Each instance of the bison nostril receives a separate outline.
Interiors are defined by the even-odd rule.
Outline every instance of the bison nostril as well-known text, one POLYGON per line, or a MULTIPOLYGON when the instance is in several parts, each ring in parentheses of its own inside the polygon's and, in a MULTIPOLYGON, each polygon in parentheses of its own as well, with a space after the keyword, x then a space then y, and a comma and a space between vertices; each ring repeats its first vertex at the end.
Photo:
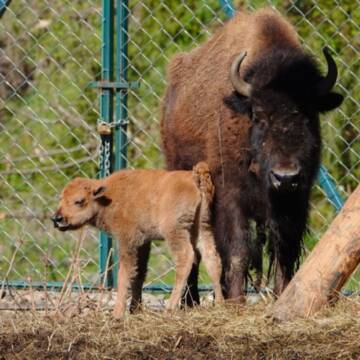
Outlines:
POLYGON ((282 181, 283 177, 284 176, 280 175, 277 173, 273 171, 271 171, 271 175, 275 178, 274 179, 280 182, 282 181))
POLYGON ((275 179, 281 182, 288 182, 296 178, 298 174, 298 172, 285 173, 281 173, 273 171, 271 171, 271 172, 275 179))
POLYGON ((300 167, 296 167, 295 169, 293 168, 286 168, 272 169, 270 172, 270 179, 272 184, 276 189, 280 187, 287 187, 291 186, 292 188, 296 188, 298 185, 299 179, 300 167))

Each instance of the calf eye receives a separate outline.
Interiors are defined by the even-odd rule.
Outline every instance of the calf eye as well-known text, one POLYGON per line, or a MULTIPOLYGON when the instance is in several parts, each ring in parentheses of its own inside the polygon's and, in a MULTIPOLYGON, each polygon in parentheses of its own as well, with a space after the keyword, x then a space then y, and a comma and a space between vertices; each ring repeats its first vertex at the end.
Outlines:
POLYGON ((85 199, 84 198, 82 199, 77 200, 73 203, 76 203, 74 204, 80 207, 82 207, 85 203, 85 199))

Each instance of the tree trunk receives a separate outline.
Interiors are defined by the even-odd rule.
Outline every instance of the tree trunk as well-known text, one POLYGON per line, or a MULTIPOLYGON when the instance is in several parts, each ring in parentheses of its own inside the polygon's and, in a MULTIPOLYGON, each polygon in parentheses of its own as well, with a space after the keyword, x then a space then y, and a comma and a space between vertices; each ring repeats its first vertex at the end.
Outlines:
POLYGON ((271 314, 274 319, 287 321, 299 317, 308 317, 316 312, 324 305, 332 302, 336 300, 341 289, 344 284, 356 268, 360 260, 360 184, 347 201, 342 209, 298 271, 285 290, 275 303, 271 314))

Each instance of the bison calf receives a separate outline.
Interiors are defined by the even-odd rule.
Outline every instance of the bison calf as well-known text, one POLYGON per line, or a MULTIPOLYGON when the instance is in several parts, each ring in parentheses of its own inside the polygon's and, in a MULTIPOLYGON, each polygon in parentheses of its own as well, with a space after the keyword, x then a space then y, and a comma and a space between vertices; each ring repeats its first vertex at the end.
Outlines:
POLYGON ((126 308, 127 289, 130 285, 132 292, 131 311, 141 303, 141 292, 146 272, 146 265, 149 253, 151 240, 165 239, 175 262, 176 272, 174 289, 167 305, 167 309, 174 309, 178 304, 193 263, 195 248, 201 253, 207 270, 214 285, 216 302, 222 301, 222 293, 220 285, 221 267, 220 259, 216 250, 210 222, 209 206, 213 198, 214 188, 211 180, 208 166, 203 162, 197 164, 192 171, 136 170, 125 170, 117 172, 106 178, 99 180, 76 178, 67 185, 61 195, 60 205, 52 219, 55 226, 62 231, 77 229, 86 224, 92 225, 109 233, 118 240, 120 261, 117 298, 114 310, 114 316, 122 316, 126 308))

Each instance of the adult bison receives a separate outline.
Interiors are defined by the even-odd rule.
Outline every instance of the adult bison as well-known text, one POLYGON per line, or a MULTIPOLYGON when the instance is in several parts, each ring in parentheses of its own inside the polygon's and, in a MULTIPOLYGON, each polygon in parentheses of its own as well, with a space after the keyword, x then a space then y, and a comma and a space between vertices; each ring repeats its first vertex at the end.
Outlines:
MULTIPOLYGON (((321 140, 320 136, 319 113, 336 108, 341 104, 343 97, 331 91, 337 77, 337 67, 328 51, 324 50, 328 70, 326 75, 322 76, 314 60, 303 50, 293 27, 278 13, 270 9, 263 9, 253 13, 239 13, 205 43, 188 53, 176 55, 169 66, 168 85, 163 101, 161 127, 164 152, 168 169, 191 169, 193 165, 202 160, 209 164, 216 189, 216 200, 214 204, 214 221, 216 242, 223 261, 223 289, 227 298, 242 299, 250 265, 261 269, 262 242, 268 237, 270 258, 275 274, 274 292, 280 294, 291 278, 297 265, 301 251, 302 237, 306 226, 310 191, 319 166, 321 140), (251 240, 250 220, 255 221, 258 234, 251 240)), ((197 284, 198 267, 194 266, 188 282, 190 289, 188 300, 198 301, 197 284)))

